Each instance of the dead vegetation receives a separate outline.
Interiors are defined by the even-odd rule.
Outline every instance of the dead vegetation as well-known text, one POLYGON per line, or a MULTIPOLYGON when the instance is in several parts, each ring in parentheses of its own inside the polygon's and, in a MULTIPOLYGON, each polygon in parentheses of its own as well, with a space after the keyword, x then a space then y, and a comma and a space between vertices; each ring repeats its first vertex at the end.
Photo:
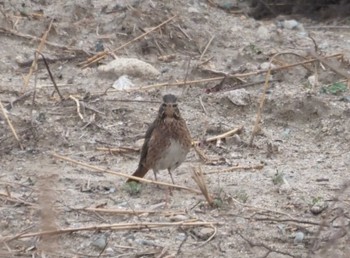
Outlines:
MULTIPOLYGON (((322 50, 322 33, 301 38, 296 34, 275 30, 278 40, 256 41, 253 19, 220 8, 211 2, 191 6, 185 1, 141 3, 134 1, 112 6, 102 1, 98 4, 69 2, 65 5, 53 4, 63 12, 54 13, 46 1, 25 6, 15 2, 1 6, 2 22, 0 33, 9 63, 3 62, 0 96, 1 119, 0 136, 0 256, 47 257, 106 257, 139 256, 166 257, 199 255, 209 257, 328 257, 349 255, 349 182, 345 181, 349 163, 349 105, 346 101, 349 79, 348 53, 338 48, 322 50), (126 190, 123 183, 135 166, 140 139, 161 95, 171 90, 181 97, 184 114, 190 124, 194 149, 187 163, 179 168, 179 185, 149 179, 139 179, 143 184, 138 188, 126 190), (96 67, 119 56, 135 56, 164 68, 157 81, 149 78, 132 78, 138 87, 127 91, 109 90, 112 80, 96 73, 96 67), (222 21, 217 21, 214 14, 220 14, 233 23, 241 22, 247 31, 245 43, 226 32, 232 28, 222 21), (249 98, 246 104, 237 104, 231 92, 245 88, 249 98), (233 61, 226 57, 234 54, 232 48, 240 49, 233 61), (236 47, 229 46, 231 40, 237 40, 236 47), (284 44, 278 45, 284 37, 288 38, 284 44), (192 168, 194 181, 189 175, 192 168), (296 44, 303 46, 295 49, 296 44)), ((332 45, 335 36, 331 34, 328 39, 332 45)))

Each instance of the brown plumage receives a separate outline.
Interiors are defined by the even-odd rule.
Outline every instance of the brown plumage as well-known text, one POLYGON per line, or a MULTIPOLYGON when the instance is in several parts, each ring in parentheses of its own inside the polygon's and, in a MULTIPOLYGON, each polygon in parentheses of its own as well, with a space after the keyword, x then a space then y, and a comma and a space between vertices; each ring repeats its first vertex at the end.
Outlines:
MULTIPOLYGON (((167 169, 171 177, 173 184, 174 182, 171 172, 174 170, 185 160, 186 156, 190 149, 191 145, 191 137, 185 121, 181 116, 181 115, 176 102, 177 100, 175 96, 171 94, 163 96, 163 102, 159 109, 158 115, 154 122, 149 127, 146 133, 144 143, 142 147, 140 161, 137 169, 132 175, 136 177, 144 177, 150 169, 153 169, 156 180, 156 175, 159 170, 167 169)), ((138 181, 135 179, 128 179, 127 182, 134 181, 138 181)))

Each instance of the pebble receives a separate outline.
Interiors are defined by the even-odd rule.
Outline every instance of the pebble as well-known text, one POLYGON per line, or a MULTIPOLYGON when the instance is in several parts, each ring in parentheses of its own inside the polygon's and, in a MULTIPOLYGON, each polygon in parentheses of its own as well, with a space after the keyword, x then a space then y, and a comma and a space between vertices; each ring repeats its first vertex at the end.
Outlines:
POLYGON ((324 211, 328 206, 327 202, 324 201, 324 200, 320 200, 316 202, 310 209, 311 213, 315 215, 317 215, 324 211))
POLYGON ((268 29, 268 28, 265 27, 265 26, 261 26, 257 29, 256 34, 259 39, 266 40, 270 39, 271 35, 270 37, 270 33, 268 29))
POLYGON ((184 215, 176 215, 172 217, 171 216, 170 220, 173 221, 177 222, 182 221, 188 220, 188 216, 184 215))
POLYGON ((180 233, 176 236, 176 240, 178 240, 182 241, 186 239, 186 234, 184 233, 180 233))
POLYGON ((122 75, 113 83, 112 87, 118 90, 127 90, 131 89, 135 86, 132 82, 128 77, 127 75, 122 75))
POLYGON ((304 239, 304 233, 300 231, 299 231, 295 234, 294 243, 296 245, 302 243, 304 239))
POLYGON ((276 66, 275 65, 270 63, 271 62, 265 62, 260 64, 260 69, 263 70, 268 70, 269 68, 274 69, 276 66))
POLYGON ((191 13, 200 13, 199 10, 194 7, 193 8, 192 6, 188 8, 188 12, 191 13))
POLYGON ((297 28, 299 24, 299 22, 295 20, 286 20, 281 22, 282 27, 286 28, 287 29, 294 30, 292 29, 297 29, 297 28))
POLYGON ((214 231, 214 229, 212 228, 205 228, 197 229, 199 228, 195 229, 194 228, 193 232, 198 238, 202 240, 206 240, 211 236, 213 235, 214 231))
POLYGON ((227 92, 226 92, 224 96, 225 96, 234 104, 238 106, 246 106, 249 104, 250 100, 250 96, 249 92, 245 89, 239 89, 227 92))
POLYGON ((105 247, 107 243, 107 236, 105 235, 101 235, 97 237, 92 243, 93 246, 99 249, 103 250, 105 247))

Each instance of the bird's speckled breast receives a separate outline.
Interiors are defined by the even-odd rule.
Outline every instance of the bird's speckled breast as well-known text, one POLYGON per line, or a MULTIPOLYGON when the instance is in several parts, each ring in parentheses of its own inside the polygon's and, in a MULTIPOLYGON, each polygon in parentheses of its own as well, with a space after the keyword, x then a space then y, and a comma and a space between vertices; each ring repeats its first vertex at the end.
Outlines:
POLYGON ((189 152, 189 148, 186 147, 182 145, 179 141, 172 139, 170 139, 170 143, 168 148, 162 153, 161 157, 156 163, 154 167, 155 170, 161 170, 168 169, 173 170, 179 166, 185 159, 188 152, 189 152))

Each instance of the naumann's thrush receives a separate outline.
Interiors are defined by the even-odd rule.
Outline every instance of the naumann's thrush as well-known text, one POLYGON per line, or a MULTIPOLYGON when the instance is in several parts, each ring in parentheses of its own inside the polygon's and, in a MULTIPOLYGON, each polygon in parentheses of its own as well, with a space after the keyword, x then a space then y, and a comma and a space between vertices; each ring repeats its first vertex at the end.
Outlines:
MULTIPOLYGON (((138 167, 132 176, 143 178, 151 168, 152 168, 157 181, 157 171, 167 169, 174 185, 172 173, 185 159, 191 147, 191 137, 185 121, 181 116, 178 106, 176 96, 169 94, 163 97, 163 102, 160 107, 157 117, 147 130, 145 136, 145 140, 141 150, 141 155, 138 167)), ((127 182, 134 181, 138 181, 135 179, 128 179, 127 182)))

